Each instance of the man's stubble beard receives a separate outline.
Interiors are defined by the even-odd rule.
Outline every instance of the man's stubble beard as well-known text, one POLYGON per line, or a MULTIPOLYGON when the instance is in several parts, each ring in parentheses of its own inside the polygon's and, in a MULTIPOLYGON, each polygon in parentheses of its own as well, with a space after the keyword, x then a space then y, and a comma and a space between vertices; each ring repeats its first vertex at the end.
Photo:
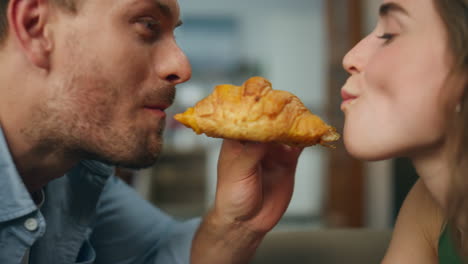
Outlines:
POLYGON ((66 79, 56 83, 49 91, 57 91, 45 99, 42 104, 38 104, 37 108, 34 112, 30 128, 24 131, 30 139, 35 139, 43 149, 53 148, 52 151, 77 160, 88 159, 100 161, 109 164, 135 169, 150 167, 156 162, 161 151, 163 141, 164 122, 163 120, 155 131, 144 130, 133 124, 124 124, 115 119, 115 114, 118 107, 116 103, 119 92, 126 87, 120 87, 110 80, 103 78, 103 73, 99 71, 99 67, 95 64, 84 72, 77 66, 68 72, 66 79))

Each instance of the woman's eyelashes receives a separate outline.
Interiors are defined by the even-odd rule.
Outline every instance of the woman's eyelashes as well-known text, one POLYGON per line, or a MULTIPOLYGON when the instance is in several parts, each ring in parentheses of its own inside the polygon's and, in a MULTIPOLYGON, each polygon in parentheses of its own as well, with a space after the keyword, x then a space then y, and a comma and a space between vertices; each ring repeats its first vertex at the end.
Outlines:
POLYGON ((379 39, 383 39, 384 40, 384 44, 387 44, 391 42, 395 38, 396 34, 390 33, 383 33, 383 34, 378 36, 379 39))

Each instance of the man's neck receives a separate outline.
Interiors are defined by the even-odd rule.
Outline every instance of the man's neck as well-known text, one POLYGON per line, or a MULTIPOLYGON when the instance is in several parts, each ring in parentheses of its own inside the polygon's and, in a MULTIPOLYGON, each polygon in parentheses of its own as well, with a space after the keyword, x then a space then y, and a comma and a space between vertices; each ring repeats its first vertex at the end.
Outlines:
POLYGON ((53 146, 46 147, 34 144, 30 145, 24 144, 22 140, 15 138, 8 137, 8 132, 4 132, 10 147, 10 151, 14 162, 17 168, 18 172, 22 178, 25 185, 30 193, 33 193, 41 189, 49 182, 62 176, 77 163, 76 159, 69 157, 63 150, 53 149, 53 146), (20 140, 23 143, 16 143, 20 140))
POLYGON ((62 176, 80 160, 68 154, 66 150, 58 148, 57 144, 48 143, 44 140, 33 136, 26 133, 27 129, 25 122, 20 122, 20 119, 11 114, 7 115, 0 115, 0 126, 2 130, 15 166, 25 185, 30 193, 38 191, 51 181, 62 176))

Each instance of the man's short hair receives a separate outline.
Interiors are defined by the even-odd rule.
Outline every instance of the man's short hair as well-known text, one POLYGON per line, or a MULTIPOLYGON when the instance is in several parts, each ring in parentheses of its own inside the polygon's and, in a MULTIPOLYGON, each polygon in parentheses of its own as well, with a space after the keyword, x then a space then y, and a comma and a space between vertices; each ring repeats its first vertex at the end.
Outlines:
MULTIPOLYGON (((8 26, 7 11, 8 5, 10 1, 8 0, 0 0, 0 46, 4 42, 8 33, 8 26)), ((77 5, 76 7, 77 2, 82 0, 47 0, 49 1, 53 4, 59 7, 63 8, 68 11, 75 12, 77 11, 77 5)))

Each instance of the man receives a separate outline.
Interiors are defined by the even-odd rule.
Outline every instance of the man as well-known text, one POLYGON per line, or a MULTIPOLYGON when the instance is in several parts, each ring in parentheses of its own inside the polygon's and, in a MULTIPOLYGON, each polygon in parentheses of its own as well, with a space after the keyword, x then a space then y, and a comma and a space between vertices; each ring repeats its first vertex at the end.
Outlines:
POLYGON ((165 114, 164 110, 171 105, 175 95, 175 86, 188 80, 191 75, 190 64, 175 42, 173 31, 180 24, 177 0, 4 0, 1 2, 0 99, 0 263, 10 264, 27 263, 55 264, 74 263, 247 263, 266 233, 273 228, 285 211, 292 195, 294 172, 301 150, 280 145, 248 143, 226 140, 221 151, 218 167, 218 184, 215 204, 200 222, 196 220, 178 223, 143 200, 129 187, 115 177, 109 164, 132 168, 143 168, 153 165, 161 150, 165 114))

